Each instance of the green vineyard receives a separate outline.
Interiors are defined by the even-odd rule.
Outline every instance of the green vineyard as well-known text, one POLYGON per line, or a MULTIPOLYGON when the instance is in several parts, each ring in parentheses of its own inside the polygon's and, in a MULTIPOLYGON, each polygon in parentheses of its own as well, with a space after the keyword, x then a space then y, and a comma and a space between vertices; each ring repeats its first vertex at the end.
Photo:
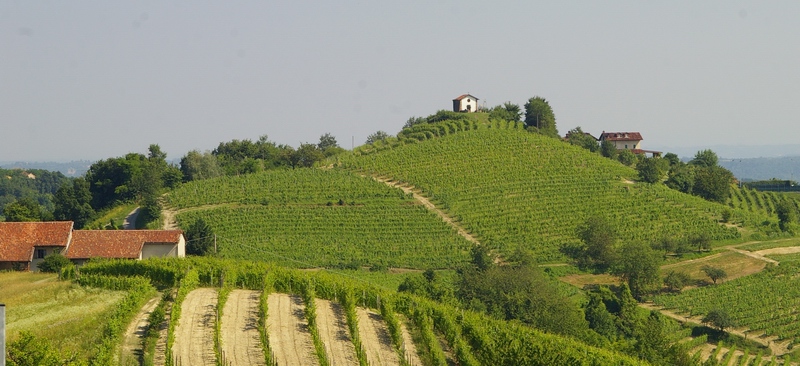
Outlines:
POLYGON ((764 271, 717 285, 703 287, 677 294, 659 295, 654 298, 655 303, 666 308, 690 315, 705 314, 712 310, 723 309, 727 311, 738 326, 745 327, 751 330, 776 336, 780 339, 790 339, 795 343, 800 342, 800 312, 800 277, 796 276, 800 268, 800 256, 796 255, 775 255, 775 259, 782 263, 778 266, 769 266, 764 271))
MULTIPOLYGON (((373 154, 354 154, 340 158, 338 166, 361 173, 383 177, 416 187, 481 241, 506 254, 520 246, 533 250, 541 261, 563 261, 559 246, 576 242, 575 228, 590 216, 605 216, 613 222, 623 240, 651 240, 668 235, 707 235, 716 240, 738 238, 738 229, 719 224, 724 206, 677 192, 661 185, 634 183, 636 173, 633 169, 557 140, 526 132, 513 125, 489 125, 414 144, 401 145, 373 154)), ((731 209, 734 218, 748 214, 737 209, 731 209)))

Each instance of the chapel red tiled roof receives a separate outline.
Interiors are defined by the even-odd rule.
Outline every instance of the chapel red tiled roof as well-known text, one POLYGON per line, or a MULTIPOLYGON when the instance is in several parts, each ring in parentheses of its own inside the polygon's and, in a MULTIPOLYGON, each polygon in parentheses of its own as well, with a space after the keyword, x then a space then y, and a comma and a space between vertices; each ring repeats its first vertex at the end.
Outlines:
POLYGON ((599 140, 604 141, 602 140, 617 141, 639 141, 644 140, 639 132, 604 132, 600 135, 599 140))
POLYGON ((469 94, 463 94, 458 97, 452 100, 457 101, 459 101, 465 98, 470 97, 474 98, 476 101, 480 99, 476 97, 469 94))
POLYGON ((69 221, 61 222, 0 222, 0 261, 26 262, 31 260, 34 246, 49 246, 66 247, 69 241, 70 235, 72 231, 73 222, 69 221))
POLYGON ((139 259, 144 244, 178 244, 182 231, 178 230, 75 230, 73 234, 72 241, 65 256, 70 259, 113 258, 139 259))

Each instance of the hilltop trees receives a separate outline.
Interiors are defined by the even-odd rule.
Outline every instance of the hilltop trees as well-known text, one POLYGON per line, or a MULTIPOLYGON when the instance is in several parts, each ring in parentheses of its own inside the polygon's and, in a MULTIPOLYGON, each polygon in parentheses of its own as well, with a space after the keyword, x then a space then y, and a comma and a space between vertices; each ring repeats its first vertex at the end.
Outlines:
POLYGON ((670 167, 665 184, 671 188, 686 193, 698 196, 710 201, 723 203, 730 197, 731 185, 734 179, 732 173, 726 169, 718 165, 718 157, 712 150, 700 150, 688 164, 678 161, 676 154, 666 154, 664 159, 670 162, 670 167))
POLYGON ((581 127, 579 126, 567 132, 566 139, 570 144, 582 147, 592 152, 596 152, 601 148, 597 141, 594 137, 582 131, 581 127))
POLYGON ((544 98, 536 96, 529 99, 524 106, 525 110, 525 124, 536 131, 544 135, 552 137, 559 137, 556 125, 556 119, 552 109, 549 104, 544 98))
POLYGON ((513 122, 519 122, 522 116, 522 112, 519 106, 510 102, 506 102, 502 105, 496 106, 489 110, 489 119, 492 120, 492 119, 503 120, 513 122))
POLYGON ((668 161, 657 157, 653 157, 651 158, 644 158, 639 160, 636 167, 641 181, 649 183, 657 183, 662 181, 668 169, 668 161))
POLYGON ((207 151, 202 153, 196 150, 190 150, 180 161, 180 169, 183 175, 183 181, 185 182, 213 178, 222 175, 222 171, 217 160, 216 156, 207 151))
POLYGON ((378 141, 382 141, 388 138, 389 134, 384 131, 380 130, 372 134, 368 135, 368 136, 365 143, 368 144, 373 144, 378 141))
POLYGON ((77 178, 68 183, 63 184, 58 190, 54 196, 54 202, 55 208, 53 215, 56 220, 65 220, 73 221, 76 229, 83 228, 92 218, 96 214, 91 205, 92 197, 88 182, 82 178, 77 178))

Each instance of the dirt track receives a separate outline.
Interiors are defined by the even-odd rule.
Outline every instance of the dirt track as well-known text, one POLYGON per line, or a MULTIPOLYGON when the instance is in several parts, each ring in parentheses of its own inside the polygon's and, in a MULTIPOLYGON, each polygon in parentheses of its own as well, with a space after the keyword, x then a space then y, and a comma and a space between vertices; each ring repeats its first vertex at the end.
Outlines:
POLYGON ((408 360, 411 365, 422 365, 422 363, 417 352, 416 348, 411 335, 409 332, 405 322, 401 323, 402 329, 403 343, 405 359, 408 360))
POLYGON ((268 296, 268 309, 267 324, 269 344, 278 365, 301 366, 318 364, 308 326, 305 320, 304 307, 299 296, 275 293, 268 296))
POLYGON ((325 345, 326 354, 332 366, 347 365, 359 365, 358 360, 355 353, 355 349, 351 340, 345 318, 344 310, 339 304, 326 300, 316 299, 318 331, 321 339, 325 345))
POLYGON ((265 359, 261 345, 258 327, 258 312, 260 292, 247 290, 232 290, 228 297, 223 310, 221 320, 220 334, 222 346, 223 359, 226 364, 237 365, 265 365, 265 359))
POLYGON ((208 288, 201 288, 190 292, 183 301, 181 308, 181 314, 175 329, 174 337, 175 341, 172 348, 173 354, 179 361, 180 365, 216 365, 216 356, 214 352, 214 329, 216 314, 217 290, 208 288))
POLYGON ((362 308, 357 308, 358 317, 359 333, 366 352, 369 364, 373 366, 379 366, 397 365, 400 363, 398 355, 393 348, 389 332, 381 316, 373 311, 362 308))
POLYGON ((124 365, 132 363, 139 364, 142 354, 142 341, 146 330, 149 324, 148 319, 149 316, 159 303, 160 296, 156 296, 147 302, 135 317, 126 330, 123 343, 120 364, 124 365))

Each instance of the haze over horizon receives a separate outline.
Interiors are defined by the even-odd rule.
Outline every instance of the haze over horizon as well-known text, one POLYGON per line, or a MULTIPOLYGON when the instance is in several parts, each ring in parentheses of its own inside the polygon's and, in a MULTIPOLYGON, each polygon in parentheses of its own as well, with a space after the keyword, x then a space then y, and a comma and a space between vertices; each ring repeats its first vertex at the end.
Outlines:
POLYGON ((800 48, 791 46, 800 32, 800 3, 740 1, 647 3, 616 1, 608 3, 492 2, 467 1, 379 3, 347 1, 312 6, 301 2, 98 2, 0 2, 0 136, 0 161, 44 161, 95 160, 143 151, 155 142, 175 160, 191 149, 212 150, 222 141, 269 136, 270 140, 295 147, 330 131, 346 149, 363 143, 367 135, 381 129, 394 135, 410 116, 425 116, 451 107, 451 99, 469 91, 489 107, 508 101, 522 105, 529 97, 543 96, 551 103, 561 135, 577 125, 596 136, 602 131, 640 131, 647 149, 669 148, 673 151, 719 146, 785 146, 786 155, 800 155, 800 145, 794 143, 800 127, 793 119, 800 113, 800 67, 800 48))

